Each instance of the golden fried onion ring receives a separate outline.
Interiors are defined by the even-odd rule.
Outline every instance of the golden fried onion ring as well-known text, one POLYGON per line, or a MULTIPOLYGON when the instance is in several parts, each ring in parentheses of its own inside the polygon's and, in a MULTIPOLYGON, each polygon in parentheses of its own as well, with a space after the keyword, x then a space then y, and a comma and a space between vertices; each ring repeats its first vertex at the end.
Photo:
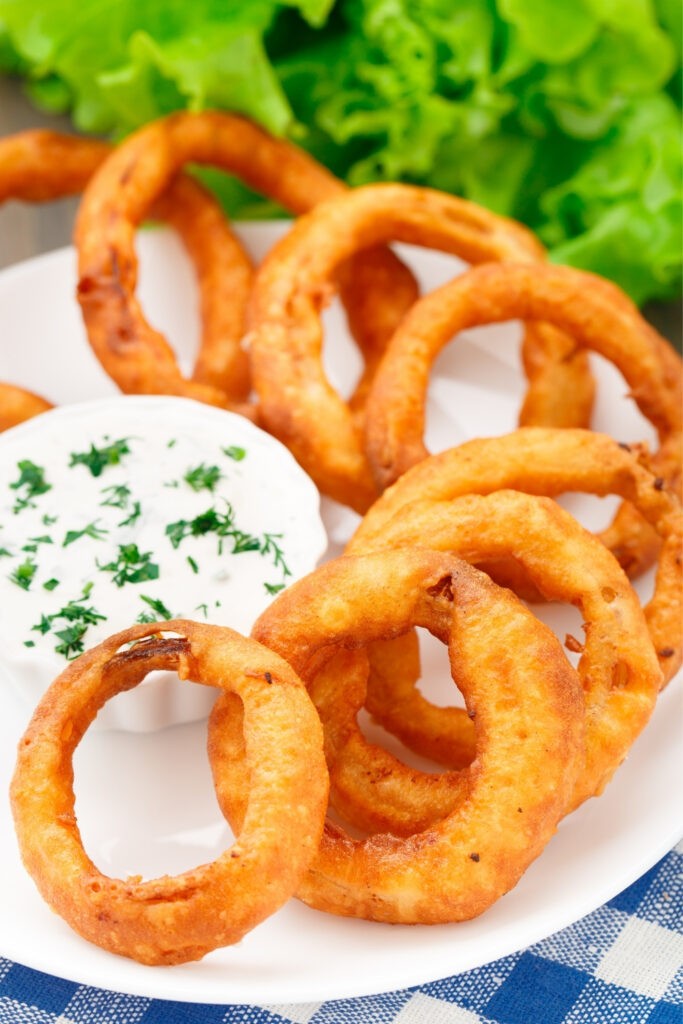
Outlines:
MULTIPOLYGON (((555 637, 510 592, 500 589, 481 573, 450 555, 405 549, 357 558, 345 557, 326 564, 284 592, 260 618, 253 633, 284 656, 306 682, 337 649, 355 648, 422 624, 446 643, 481 740, 478 758, 469 771, 468 791, 459 809, 439 823, 406 839, 384 834, 357 841, 328 821, 318 855, 297 894, 309 905, 333 913, 395 923, 433 923, 462 920, 478 915, 513 885, 549 840, 572 792, 583 754, 582 699, 576 673, 568 664, 555 637)), ((239 729, 224 716, 225 702, 219 698, 210 717, 209 733, 220 735, 222 753, 232 760, 231 773, 215 773, 219 803, 236 826, 242 820, 250 776, 241 755, 239 729)))
MULTIPOLYGON (((363 513, 378 493, 363 448, 362 425, 326 378, 320 356, 322 346, 320 312, 338 266, 356 252, 392 239, 450 252, 471 263, 513 259, 531 262, 543 260, 543 251, 536 239, 522 226, 457 197, 408 185, 373 185, 357 189, 322 206, 296 223, 286 238, 272 248, 257 276, 250 306, 252 369, 264 425, 289 447, 323 492, 363 513)), ((546 415, 553 424, 583 426, 588 422, 593 396, 592 380, 576 344, 549 325, 533 325, 527 331, 526 347, 538 352, 535 358, 527 351, 530 386, 529 404, 523 415, 546 415), (558 385, 569 398, 549 400, 549 392, 558 385)))
MULTIPOLYGON (((198 959, 216 947, 233 944, 291 897, 319 844, 327 798, 327 781, 319 720, 299 679, 280 657, 229 629, 177 620, 168 623, 137 626, 113 636, 69 665, 44 695, 20 744, 11 789, 12 808, 23 862, 47 903, 83 937, 108 950, 146 964, 175 964, 198 959), (150 670, 175 669, 181 678, 219 687, 243 708, 244 737, 250 782, 245 813, 235 843, 215 860, 173 877, 167 875, 147 881, 110 879, 97 869, 83 849, 74 809, 72 757, 76 747, 100 707, 114 694, 135 686, 150 670)), ((221 735, 213 732, 213 769, 220 778, 222 769, 221 735)))
MULTIPOLYGON (((652 468, 665 485, 678 492, 681 485, 681 445, 683 418, 681 361, 626 300, 614 301, 612 296, 616 289, 584 272, 565 267, 542 265, 491 264, 474 268, 419 301, 401 323, 378 370, 366 406, 366 450, 379 485, 385 488, 428 454, 423 440, 426 393, 432 363, 441 349, 462 329, 518 318, 542 318, 561 327, 576 338, 577 343, 611 361, 629 384, 630 394, 659 435, 660 447, 651 460, 652 468)), ((609 547, 616 552, 628 548, 628 558, 638 570, 645 567, 657 551, 650 530, 631 510, 625 519, 614 523, 608 535, 609 547)))
MULTIPOLYGON (((230 114, 207 111, 198 113, 179 112, 144 126, 119 145, 99 170, 85 192, 77 220, 75 239, 79 256, 79 300, 92 347, 107 372, 126 393, 159 392, 179 394, 226 406, 226 396, 193 382, 185 381, 165 340, 143 318, 135 298, 137 266, 133 242, 135 228, 186 163, 219 166, 296 214, 310 209, 319 202, 344 192, 345 186, 304 151, 275 138, 245 118, 230 114)), ((383 348, 405 309, 416 299, 417 291, 413 277, 389 251, 363 253, 346 272, 345 294, 350 305, 367 290, 371 291, 354 321, 365 338, 360 347, 383 348), (385 292, 387 274, 392 284, 392 295, 385 292)), ((235 303, 242 314, 242 296, 232 297, 230 282, 218 274, 211 283, 218 302, 235 303)), ((197 248, 200 253, 204 229, 197 228, 197 248)))
MULTIPOLYGON (((484 495, 506 488, 554 498, 568 492, 588 493, 602 497, 615 494, 628 502, 651 528, 660 545, 654 592, 644 611, 651 638, 658 655, 665 682, 671 680, 683 661, 683 600, 681 577, 681 505, 650 467, 650 458, 640 445, 623 445, 602 433, 576 429, 555 430, 529 426, 503 436, 471 440, 416 463, 383 493, 361 522, 347 547, 347 553, 359 553, 383 546, 388 524, 399 520, 398 512, 408 517, 413 502, 442 502, 468 494, 484 495)), ((637 555, 628 539, 614 553, 627 573, 631 573, 637 555)), ((598 534, 604 542, 611 537, 611 530, 598 534)))
MULTIPOLYGON (((143 211, 140 220, 147 216, 164 221, 178 232, 195 269, 199 287, 202 334, 189 390, 193 396, 218 404, 245 401, 250 391, 248 357, 242 346, 247 301, 253 274, 250 259, 229 226, 217 201, 196 181, 182 175, 169 182, 167 190, 143 211)), ((0 203, 8 199, 42 203, 81 193, 112 150, 106 143, 45 130, 30 130, 0 140, 0 203)), ((132 345, 140 343, 136 331, 146 338, 152 330, 134 302, 134 315, 122 315, 117 329, 132 345)), ((165 385, 161 365, 158 377, 150 382, 150 392, 163 391, 165 385)), ((162 350, 176 363, 165 341, 162 350)))
MULTIPOLYGON (((447 501, 422 501, 401 509, 369 547, 357 546, 356 553, 418 544, 450 552, 473 563, 512 557, 524 568, 545 598, 579 607, 584 621, 585 640, 569 639, 572 649, 583 652, 578 667, 585 697, 587 727, 585 761, 567 810, 572 810, 589 797, 600 794, 651 716, 662 679, 639 601, 625 575, 607 549, 551 499, 502 490, 488 495, 469 495, 447 501)), ((358 683, 336 704, 335 697, 344 678, 323 679, 322 701, 319 679, 308 685, 322 719, 326 735, 326 752, 331 778, 333 806, 354 826, 408 834, 417 820, 423 824, 439 819, 460 800, 466 780, 458 771, 439 775, 419 773, 365 740, 354 717, 365 697, 358 683)), ((394 696, 396 716, 379 720, 403 740, 429 734, 435 722, 452 743, 451 758, 462 766, 471 760, 474 728, 464 708, 432 706, 414 689, 405 687, 394 696), (407 724, 401 729, 399 714, 407 724)), ((680 551, 682 524, 680 514, 670 536, 670 554, 680 551)), ((670 623, 680 635, 680 594, 677 613, 673 608, 670 623)), ((390 660, 390 666, 400 662, 405 649, 400 647, 390 660)), ((396 681, 385 674, 385 682, 391 690, 396 681)))
POLYGON ((34 393, 11 384, 0 382, 0 433, 52 408, 51 403, 34 393))

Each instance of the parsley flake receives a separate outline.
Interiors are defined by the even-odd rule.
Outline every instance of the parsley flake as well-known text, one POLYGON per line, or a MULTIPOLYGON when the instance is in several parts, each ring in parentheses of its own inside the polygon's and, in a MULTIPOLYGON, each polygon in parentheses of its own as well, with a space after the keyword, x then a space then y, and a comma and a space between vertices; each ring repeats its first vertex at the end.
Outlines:
POLYGON ((228 446, 221 449, 225 455, 237 462, 242 461, 247 455, 246 449, 236 446, 228 446))
POLYGON ((266 591, 269 595, 274 596, 281 592, 285 587, 285 583, 272 584, 265 582, 264 587, 266 591))
POLYGON ((10 574, 9 579, 23 590, 29 590, 37 570, 37 564, 29 557, 22 563, 10 574))
POLYGON ((148 623, 156 621, 166 621, 171 620, 174 616, 161 600, 152 598, 146 595, 140 595, 141 600, 147 604, 155 614, 144 611, 139 615, 136 621, 142 623, 148 623))
POLYGON ((222 476, 220 469, 216 465, 208 466, 203 463, 191 469, 188 469, 183 478, 188 485, 195 491, 207 490, 213 492, 218 482, 222 476))
POLYGON ((22 460, 16 464, 20 472, 19 478, 15 482, 10 484, 10 489, 17 491, 24 490, 24 494, 18 495, 17 502, 13 508, 15 514, 29 507, 36 507, 31 499, 39 496, 50 490, 52 486, 45 481, 45 469, 28 460, 22 460))
POLYGON ((128 583, 137 583, 150 580, 156 580, 159 576, 159 568, 158 564, 151 562, 152 552, 140 553, 136 543, 118 545, 118 555, 116 560, 104 565, 97 563, 100 570, 114 573, 113 581, 119 588, 128 583))
POLYGON ((113 507, 125 510, 128 506, 128 502, 132 492, 126 484, 120 485, 113 485, 102 489, 101 494, 108 495, 99 505, 113 507))
POLYGON ((23 546, 21 550, 27 552, 36 553, 38 549, 38 544, 53 544, 52 538, 46 535, 37 537, 29 538, 29 542, 23 546))
MULTIPOLYGON (((198 537, 213 533, 218 537, 218 555, 223 553, 225 540, 231 543, 230 554, 237 554, 254 551, 264 556, 271 556, 274 565, 281 570, 283 579, 292 574, 285 561, 283 551, 277 542, 283 535, 266 533, 259 537, 241 530, 235 525, 234 510, 227 501, 225 511, 221 512, 213 506, 191 520, 179 520, 166 526, 165 533, 176 550, 187 537, 198 537)), ((191 566, 195 570, 195 564, 188 557, 191 566)))
POLYGON ((55 652, 62 655, 68 660, 72 660, 84 651, 84 637, 87 631, 87 626, 79 623, 68 627, 63 630, 55 631, 55 636, 62 642, 55 646, 55 652))
POLYGON ((130 513, 127 517, 117 524, 119 527, 130 526, 135 523, 141 514, 141 503, 136 500, 130 513))
POLYGON ((84 587, 80 598, 71 600, 55 613, 48 615, 42 614, 39 622, 31 628, 45 637, 50 632, 56 622, 65 622, 71 624, 64 628, 54 630, 54 636, 61 642, 55 646, 55 652, 62 655, 70 661, 84 651, 84 638, 90 625, 106 620, 106 616, 101 614, 94 608, 84 604, 89 596, 93 586, 90 582, 84 587))
POLYGON ((122 457, 131 452, 128 443, 129 438, 123 438, 101 448, 98 448, 92 443, 88 452, 72 453, 69 468, 79 465, 84 465, 94 477, 99 477, 106 467, 120 464, 122 457))
POLYGON ((66 547, 85 536, 89 537, 96 540, 101 540, 110 532, 106 529, 98 526, 98 519, 80 530, 72 530, 67 532, 61 547, 66 547))

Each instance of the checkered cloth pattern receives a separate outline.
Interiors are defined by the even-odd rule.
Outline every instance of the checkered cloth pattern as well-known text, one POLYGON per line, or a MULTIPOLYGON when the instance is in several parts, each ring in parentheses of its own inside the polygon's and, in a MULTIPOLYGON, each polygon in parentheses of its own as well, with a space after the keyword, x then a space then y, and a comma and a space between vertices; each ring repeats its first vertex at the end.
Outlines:
POLYGON ((475 970, 417 987, 369 997, 285 1006, 224 1006, 180 1003, 118 994, 48 976, 0 958, 0 1024, 683 1024, 683 843, 629 888, 577 923, 523 951, 475 970))

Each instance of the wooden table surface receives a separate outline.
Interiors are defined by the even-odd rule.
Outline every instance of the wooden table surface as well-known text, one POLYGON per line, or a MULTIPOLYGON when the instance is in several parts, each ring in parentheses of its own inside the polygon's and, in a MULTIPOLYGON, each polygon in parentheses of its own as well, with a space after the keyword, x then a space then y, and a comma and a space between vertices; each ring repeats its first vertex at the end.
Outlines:
MULTIPOLYGON (((0 208, 0 268, 41 253, 69 244, 78 199, 69 199, 44 206, 10 203, 0 208)), ((58 130, 73 131, 68 119, 43 114, 35 109, 22 94, 20 83, 0 77, 0 136, 31 127, 50 127, 58 130)), ((645 314, 665 336, 681 349, 683 330, 680 302, 649 305, 645 314)))

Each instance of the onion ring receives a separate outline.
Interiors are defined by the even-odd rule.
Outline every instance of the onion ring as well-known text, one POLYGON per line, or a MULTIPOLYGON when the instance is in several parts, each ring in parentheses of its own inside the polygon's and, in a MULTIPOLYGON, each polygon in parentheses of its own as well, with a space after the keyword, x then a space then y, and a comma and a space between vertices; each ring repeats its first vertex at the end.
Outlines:
MULTIPOLYGON (((356 841, 328 821, 317 858, 297 893, 306 904, 334 913, 396 923, 432 923, 462 920, 478 915, 513 885, 549 840, 572 792, 583 754, 582 698, 576 674, 568 664, 554 636, 510 592, 500 589, 481 573, 449 555, 405 549, 357 558, 345 557, 326 564, 284 592, 258 621, 253 633, 284 656, 305 681, 338 649, 364 645, 422 623, 448 644, 481 738, 481 753, 471 768, 467 795, 460 808, 443 821, 406 839, 386 834, 356 841), (549 762, 547 749, 557 752, 549 762)), ((236 826, 242 817, 249 781, 240 749, 239 729, 224 718, 224 701, 219 698, 210 717, 209 732, 219 731, 232 771, 215 775, 219 804, 236 826)))
MULTIPOLYGON (((421 501, 404 508, 384 526, 373 547, 355 548, 356 554, 419 543, 437 550, 446 550, 473 563, 510 556, 520 563, 546 598, 580 607, 584 622, 585 642, 568 641, 583 652, 578 668, 585 696, 587 726, 585 764, 577 780, 568 811, 603 789, 650 718, 662 679, 639 600, 621 569, 606 548, 550 499, 502 490, 486 495, 469 495, 447 501, 421 501)), ((335 679, 328 679, 322 707, 316 682, 308 684, 326 730, 326 748, 335 808, 356 826, 407 834, 421 814, 422 825, 439 818, 460 799, 463 783, 462 773, 421 774, 365 741, 354 718, 365 696, 355 687, 355 699, 334 705, 335 679), (337 738, 333 757, 328 730, 333 730, 337 738)), ((415 690, 405 687, 393 697, 408 724, 402 730, 400 720, 381 721, 401 739, 428 734, 435 720, 452 742, 451 759, 459 766, 471 760, 472 724, 464 708, 434 708, 415 690)), ((683 525, 679 514, 670 536, 671 563, 679 552, 683 525)), ((680 647, 680 597, 669 623, 678 622, 677 639, 680 647)))
MULTIPOLYGON (((681 482, 681 443, 683 424, 680 361, 661 337, 655 342, 656 335, 631 306, 612 300, 613 289, 590 274, 566 267, 491 264, 474 268, 417 302, 396 333, 375 377, 366 408, 367 453, 380 486, 386 487, 428 454, 423 441, 426 391, 431 364, 442 347, 459 331, 470 327, 517 318, 544 318, 574 335, 578 344, 605 357, 621 372, 640 411, 658 431, 660 446, 650 463, 665 485, 679 493, 681 482)), ((634 531, 627 525, 614 523, 609 535, 610 548, 617 552, 627 549, 639 570, 652 554, 651 535, 637 518, 634 531), (639 550, 644 536, 644 551, 639 550)))
MULTIPOLYGON (((183 380, 169 346, 143 319, 135 298, 137 267, 133 243, 134 229, 184 165, 191 162, 218 166, 237 176, 255 190, 264 193, 295 213, 305 212, 319 202, 346 191, 344 185, 306 153, 288 143, 274 138, 250 121, 235 115, 208 111, 197 113, 179 112, 144 126, 120 144, 98 171, 85 192, 77 220, 75 239, 79 255, 79 300, 92 347, 104 367, 125 393, 160 390, 202 398, 215 404, 226 404, 219 395, 211 396, 183 380)), ((344 292, 350 304, 368 288, 373 299, 364 300, 360 327, 366 332, 360 346, 372 350, 381 335, 382 349, 406 308, 416 299, 417 291, 413 277, 390 252, 363 253, 346 274, 344 292), (388 274, 393 285, 391 296, 384 289, 388 274)), ((219 278, 215 287, 224 298, 227 293, 226 282, 219 278)))
MULTIPOLYGON (((165 222, 178 232, 193 264, 199 284, 202 334, 191 383, 187 385, 192 396, 221 405, 243 401, 249 395, 250 379, 247 353, 242 349, 247 301, 253 274, 251 263, 242 245, 232 232, 218 203, 199 183, 186 176, 180 176, 168 184, 167 190, 143 214, 165 222)), ((29 202, 48 202, 82 192, 113 149, 106 143, 44 130, 30 130, 0 140, 0 203, 11 198, 29 202)), ((145 338, 152 331, 136 305, 135 317, 122 317, 118 329, 134 336, 138 328, 145 338)), ((164 392, 163 362, 157 379, 150 381, 150 393, 164 392)), ((170 350, 164 341, 162 349, 168 355, 170 350)))
MULTIPOLYGON (((432 247, 454 254, 472 263, 495 260, 541 261, 544 253, 536 239, 522 226, 457 197, 422 188, 403 185, 373 185, 357 189, 317 208, 312 214, 302 218, 266 258, 257 276, 251 302, 251 347, 254 382, 265 427, 286 444, 322 491, 364 513, 378 492, 365 455, 359 421, 327 380, 321 362, 321 296, 327 295, 337 267, 356 252, 392 239, 432 247)), ((592 403, 593 386, 576 343, 548 325, 532 325, 526 342, 532 409, 543 410, 562 426, 586 424, 592 403), (548 401, 549 389, 558 386, 572 399, 548 401), (528 354, 542 346, 544 352, 533 359, 528 354)))
POLYGON ((0 432, 22 423, 26 420, 49 410, 52 406, 48 401, 30 391, 23 389, 11 384, 0 382, 0 432))
MULTIPOLYGON (((347 553, 360 553, 383 545, 389 521, 398 521, 398 512, 409 516, 409 507, 416 501, 442 502, 468 494, 488 494, 505 488, 550 497, 572 492, 620 496, 632 506, 657 537, 660 545, 654 594, 643 610, 666 683, 674 676, 683 661, 682 639, 683 603, 680 578, 682 525, 680 503, 651 469, 649 457, 640 446, 622 445, 605 434, 577 429, 556 430, 530 426, 499 437, 472 440, 421 461, 400 477, 379 499, 362 520, 347 547, 347 553)), ((631 573, 636 556, 629 544, 614 552, 625 571, 631 573)), ((609 530, 598 535, 603 542, 612 536, 609 530)))
MULTIPOLYGON (((47 691, 21 741, 11 788, 11 802, 22 858, 45 900, 82 936, 105 949, 147 964, 175 964, 197 959, 216 947, 233 943, 289 899, 316 851, 323 824, 327 792, 320 723, 300 680, 278 656, 227 628, 175 620, 167 623, 137 626, 113 636, 72 663, 47 691), (136 685, 149 671, 172 668, 183 678, 219 687, 244 710, 245 738, 251 783, 246 814, 236 842, 216 860, 173 877, 165 876, 147 881, 115 879, 102 875, 84 852, 75 816, 72 760, 74 750, 102 704, 115 694, 136 685)), ((213 735, 213 771, 222 774, 221 735, 213 735)))

